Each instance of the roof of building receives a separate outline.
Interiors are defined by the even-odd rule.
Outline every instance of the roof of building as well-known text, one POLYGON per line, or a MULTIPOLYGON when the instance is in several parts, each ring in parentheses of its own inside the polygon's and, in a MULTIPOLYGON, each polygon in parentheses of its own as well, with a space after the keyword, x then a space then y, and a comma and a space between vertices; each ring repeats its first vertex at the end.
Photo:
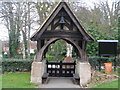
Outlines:
POLYGON ((52 12, 43 23, 39 29, 37 30, 39 31, 37 31, 32 35, 31 40, 33 41, 37 41, 38 35, 39 37, 44 33, 42 32, 46 32, 45 31, 48 26, 59 12, 63 7, 64 9, 70 17, 77 27, 81 33, 84 37, 86 41, 94 41, 94 38, 89 34, 88 33, 83 27, 80 23, 78 19, 75 14, 74 14, 70 8, 67 4, 67 3, 63 1, 64 2, 59 2, 56 6, 52 12))
POLYGON ((96 40, 99 42, 118 42, 118 40, 96 40))

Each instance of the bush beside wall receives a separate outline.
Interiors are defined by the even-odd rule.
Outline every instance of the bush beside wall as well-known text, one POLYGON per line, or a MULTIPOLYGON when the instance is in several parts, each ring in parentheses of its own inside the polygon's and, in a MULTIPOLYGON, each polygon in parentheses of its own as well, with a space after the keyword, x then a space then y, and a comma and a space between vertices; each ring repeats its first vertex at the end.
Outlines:
POLYGON ((16 60, 11 61, 13 60, 5 60, 3 61, 2 62, 2 72, 18 72, 16 71, 20 72, 24 72, 31 71, 31 65, 33 61, 29 60, 24 61, 26 60, 20 60, 22 61, 18 60, 14 61, 16 60))
POLYGON ((91 65, 93 69, 97 66, 99 66, 99 60, 100 60, 102 67, 104 64, 102 63, 109 63, 110 62, 114 64, 112 65, 113 67, 116 63, 116 66, 120 66, 120 58, 116 58, 115 62, 114 61, 115 58, 111 58, 103 57, 90 57, 88 58, 90 65, 91 63, 91 65))
MULTIPOLYGON (((2 72, 24 72, 31 71, 31 65, 33 61, 33 59, 31 60, 24 59, 26 60, 22 59, 3 59, 2 62, 0 60, 0 70, 2 65, 2 72)), ((89 57, 89 61, 93 69, 94 68, 97 66, 99 66, 99 64, 98 60, 102 59, 102 63, 106 62, 107 61, 104 59, 108 59, 109 58, 104 58, 94 57, 89 57)), ((117 66, 120 66, 120 58, 117 58, 116 61, 117 66)), ((114 60, 113 59, 109 59, 107 62, 111 62, 114 63, 114 60)))

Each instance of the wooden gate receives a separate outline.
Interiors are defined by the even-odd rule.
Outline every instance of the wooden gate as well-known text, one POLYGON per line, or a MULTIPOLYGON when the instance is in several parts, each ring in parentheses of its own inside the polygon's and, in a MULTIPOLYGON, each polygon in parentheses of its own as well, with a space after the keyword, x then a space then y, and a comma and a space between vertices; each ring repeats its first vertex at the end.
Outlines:
POLYGON ((49 76, 54 77, 73 77, 73 74, 75 74, 75 62, 70 62, 68 63, 60 61, 61 62, 49 62, 45 63, 47 64, 47 73, 49 73, 49 76))

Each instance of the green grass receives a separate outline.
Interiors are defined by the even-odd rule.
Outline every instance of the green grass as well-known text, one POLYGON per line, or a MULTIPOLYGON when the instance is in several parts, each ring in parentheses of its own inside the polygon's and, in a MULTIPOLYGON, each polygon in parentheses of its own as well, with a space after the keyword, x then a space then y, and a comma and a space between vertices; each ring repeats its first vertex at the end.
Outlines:
POLYGON ((2 89, 2 76, 0 76, 0 90, 2 89))
POLYGON ((33 88, 37 85, 30 83, 30 73, 5 73, 2 77, 2 88, 33 88))
POLYGON ((108 82, 100 84, 94 87, 91 88, 118 88, 118 80, 116 80, 114 81, 108 82))
MULTIPOLYGON (((2 88, 32 88, 36 87, 36 85, 31 83, 30 82, 30 73, 5 73, 2 77, 2 78, 1 80, 0 78, 0 82, 2 79, 2 84, 2 88)), ((114 81, 108 82, 100 84, 94 87, 91 88, 118 88, 118 80, 116 80, 114 81)), ((1 78, 1 75, 0 77, 1 78)))

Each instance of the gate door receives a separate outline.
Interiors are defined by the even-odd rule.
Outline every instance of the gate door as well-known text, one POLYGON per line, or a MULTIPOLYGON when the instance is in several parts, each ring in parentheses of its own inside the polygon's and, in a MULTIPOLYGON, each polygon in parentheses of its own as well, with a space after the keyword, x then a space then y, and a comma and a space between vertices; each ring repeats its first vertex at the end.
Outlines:
POLYGON ((73 75, 75 72, 75 62, 70 62, 68 63, 60 61, 61 62, 49 62, 45 63, 47 64, 47 73, 49 73, 49 76, 54 77, 73 77, 73 75))

